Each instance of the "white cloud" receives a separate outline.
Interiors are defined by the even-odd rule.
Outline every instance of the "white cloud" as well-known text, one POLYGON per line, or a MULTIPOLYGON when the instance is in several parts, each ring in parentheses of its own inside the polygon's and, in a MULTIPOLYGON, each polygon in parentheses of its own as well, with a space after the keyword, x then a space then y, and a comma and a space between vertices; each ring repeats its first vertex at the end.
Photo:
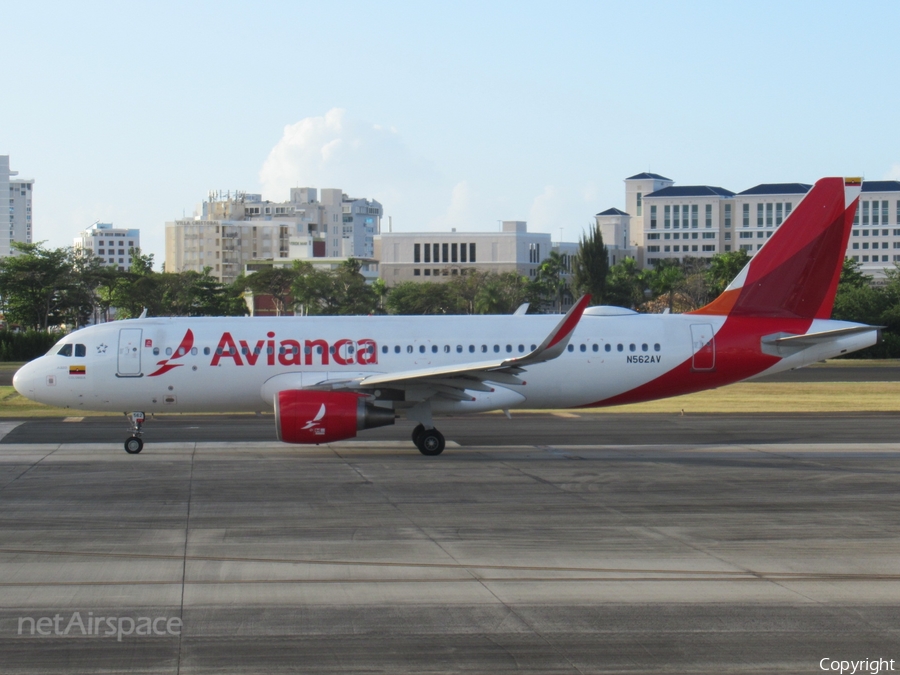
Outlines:
POLYGON ((884 180, 900 180, 900 163, 895 163, 888 172, 884 175, 884 180))
POLYGON ((259 173, 264 198, 274 201, 287 200, 291 187, 339 188, 352 196, 376 199, 384 206, 383 230, 388 229, 388 215, 392 218, 394 231, 488 231, 497 230, 497 220, 527 219, 529 231, 550 233, 556 242, 561 226, 569 238, 576 237, 593 212, 598 190, 593 183, 563 189, 549 183, 535 198, 524 185, 505 185, 502 175, 473 180, 463 175, 451 179, 441 173, 432 162, 418 157, 409 149, 400 132, 389 125, 378 125, 353 118, 343 109, 335 108, 320 116, 307 117, 285 127, 282 137, 271 150, 259 173))
POLYGON ((272 149, 262 166, 259 175, 264 197, 273 201, 282 201, 288 198, 290 187, 340 188, 352 196, 376 199, 384 205, 386 214, 401 217, 407 230, 420 229, 433 217, 437 206, 442 207, 450 202, 450 209, 460 210, 457 202, 461 197, 431 164, 416 157, 409 151, 396 129, 351 118, 344 109, 334 108, 322 116, 308 117, 285 127, 282 137, 272 149))
POLYGON ((565 210, 565 199, 558 188, 552 185, 547 185, 540 194, 533 199, 529 214, 529 228, 533 231, 540 231, 551 232, 562 224, 560 217, 565 210))
POLYGON ((443 214, 439 215, 428 222, 426 229, 436 231, 448 231, 455 228, 462 231, 475 229, 474 226, 479 215, 474 212, 475 196, 469 182, 464 180, 454 185, 451 191, 449 204, 443 214))

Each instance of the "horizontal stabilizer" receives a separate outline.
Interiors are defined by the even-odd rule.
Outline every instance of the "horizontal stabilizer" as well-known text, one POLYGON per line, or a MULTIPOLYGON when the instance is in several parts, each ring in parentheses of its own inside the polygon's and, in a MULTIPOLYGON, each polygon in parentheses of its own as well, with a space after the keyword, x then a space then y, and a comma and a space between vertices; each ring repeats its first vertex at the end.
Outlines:
POLYGON ((788 353, 795 353, 804 349, 818 345, 833 342, 844 337, 875 331, 880 333, 883 326, 875 326, 861 325, 806 334, 793 335, 782 333, 766 336, 761 339, 762 352, 782 356, 788 353))

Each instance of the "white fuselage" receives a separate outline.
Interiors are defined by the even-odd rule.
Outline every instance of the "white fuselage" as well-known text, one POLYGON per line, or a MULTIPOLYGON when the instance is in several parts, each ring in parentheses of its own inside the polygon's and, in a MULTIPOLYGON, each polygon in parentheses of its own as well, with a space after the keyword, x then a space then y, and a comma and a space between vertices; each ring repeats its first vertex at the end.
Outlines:
MULTIPOLYGON (((532 351, 559 321, 559 316, 514 316, 203 318, 152 318, 115 322, 89 327, 70 334, 44 356, 25 365, 16 376, 16 390, 34 400, 51 405, 79 410, 169 412, 271 411, 274 394, 280 389, 313 387, 325 380, 348 380, 370 374, 389 373, 519 356, 532 351)), ((660 378, 678 366, 691 365, 681 393, 720 385, 760 374, 737 370, 732 379, 728 375, 730 353, 703 345, 725 324, 726 316, 646 315, 591 316, 586 314, 578 325, 565 352, 554 360, 530 366, 519 376, 525 384, 497 384, 493 392, 471 391, 473 401, 434 400, 433 409, 438 415, 510 408, 553 408, 598 405, 660 378)), ((873 334, 846 336, 765 365, 765 372, 778 372, 874 344, 873 334)), ((808 331, 825 331, 855 324, 815 319, 808 331)), ((408 386, 404 394, 406 405, 434 394, 408 386)), ((404 404, 394 406, 401 413, 404 404)))

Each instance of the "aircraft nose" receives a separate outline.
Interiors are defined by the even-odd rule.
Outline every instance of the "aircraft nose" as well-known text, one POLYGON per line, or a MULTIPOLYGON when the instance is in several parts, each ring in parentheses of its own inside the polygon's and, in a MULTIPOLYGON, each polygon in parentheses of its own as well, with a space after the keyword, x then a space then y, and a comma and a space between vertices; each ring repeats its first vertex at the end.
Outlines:
POLYGON ((21 395, 30 399, 34 399, 35 391, 35 387, 34 383, 36 375, 36 370, 34 362, 30 362, 18 369, 13 378, 13 385, 16 391, 21 395))

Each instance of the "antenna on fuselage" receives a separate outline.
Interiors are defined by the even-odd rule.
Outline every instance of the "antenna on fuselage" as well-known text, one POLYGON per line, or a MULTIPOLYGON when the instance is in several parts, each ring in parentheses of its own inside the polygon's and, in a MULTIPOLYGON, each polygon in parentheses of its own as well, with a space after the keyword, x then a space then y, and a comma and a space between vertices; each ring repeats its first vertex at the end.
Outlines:
POLYGON ((146 318, 148 313, 148 309, 145 307, 142 312, 138 318, 141 319, 142 319, 146 318))

